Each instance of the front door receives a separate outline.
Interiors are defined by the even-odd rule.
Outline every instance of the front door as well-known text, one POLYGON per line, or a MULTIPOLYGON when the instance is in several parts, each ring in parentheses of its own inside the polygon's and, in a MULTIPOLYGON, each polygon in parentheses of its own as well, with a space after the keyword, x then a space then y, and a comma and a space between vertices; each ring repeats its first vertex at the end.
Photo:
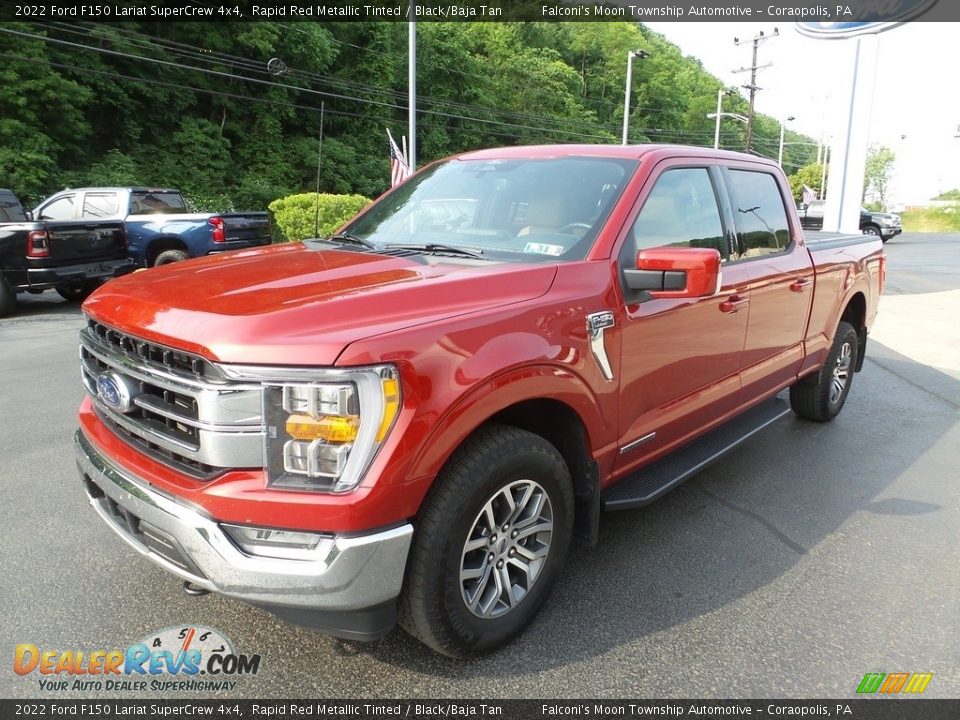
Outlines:
POLYGON ((748 269, 730 261, 738 258, 731 254, 732 230, 723 222, 718 199, 718 171, 704 166, 691 166, 689 160, 665 162, 652 177, 649 191, 640 193, 636 215, 625 236, 619 258, 622 267, 632 267, 638 250, 662 246, 716 248, 721 254, 721 287, 714 296, 684 299, 650 299, 648 295, 625 291, 621 333, 622 343, 619 453, 614 475, 621 476, 640 463, 667 451, 703 428, 705 423, 734 409, 740 389, 739 373, 749 314, 748 269))

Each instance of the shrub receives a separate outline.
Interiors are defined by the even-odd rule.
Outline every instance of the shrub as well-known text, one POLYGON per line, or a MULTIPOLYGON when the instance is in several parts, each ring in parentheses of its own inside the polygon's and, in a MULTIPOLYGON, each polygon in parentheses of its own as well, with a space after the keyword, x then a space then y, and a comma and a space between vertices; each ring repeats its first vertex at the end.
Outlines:
POLYGON ((902 225, 905 232, 936 232, 943 233, 960 231, 960 207, 925 208, 905 211, 901 213, 902 225))
POLYGON ((317 235, 322 236, 330 235, 370 203, 370 199, 360 195, 341 195, 325 194, 303 193, 274 200, 268 207, 273 214, 275 223, 286 240, 300 240, 314 236, 315 211, 319 207, 319 221, 317 225, 317 235))

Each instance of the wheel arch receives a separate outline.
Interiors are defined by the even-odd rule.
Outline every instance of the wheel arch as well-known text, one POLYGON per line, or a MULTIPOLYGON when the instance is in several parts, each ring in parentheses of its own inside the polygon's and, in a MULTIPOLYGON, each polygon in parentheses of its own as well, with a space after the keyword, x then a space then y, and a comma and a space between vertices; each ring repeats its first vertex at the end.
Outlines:
POLYGON ((866 320, 866 298, 862 290, 856 290, 847 301, 837 323, 845 321, 851 324, 857 332, 859 345, 855 367, 855 372, 861 371, 864 361, 867 335, 866 320))
POLYGON ((595 541, 599 510, 599 486, 600 466, 595 457, 609 441, 615 443, 615 428, 610 428, 611 441, 603 430, 607 425, 591 390, 583 380, 567 370, 551 367, 527 368, 488 381, 465 397, 450 411, 426 440, 414 466, 413 478, 440 474, 457 450, 474 434, 490 424, 503 424, 526 430, 544 438, 558 450, 570 470, 577 507, 575 532, 591 543, 595 541))

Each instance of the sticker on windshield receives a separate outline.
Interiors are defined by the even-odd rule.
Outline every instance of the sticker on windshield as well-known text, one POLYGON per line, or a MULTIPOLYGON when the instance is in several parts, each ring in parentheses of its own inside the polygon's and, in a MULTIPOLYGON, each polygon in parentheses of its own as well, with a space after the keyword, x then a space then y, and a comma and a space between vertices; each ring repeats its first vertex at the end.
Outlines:
POLYGON ((524 248, 524 252, 558 256, 564 252, 564 246, 542 243, 527 242, 524 248))

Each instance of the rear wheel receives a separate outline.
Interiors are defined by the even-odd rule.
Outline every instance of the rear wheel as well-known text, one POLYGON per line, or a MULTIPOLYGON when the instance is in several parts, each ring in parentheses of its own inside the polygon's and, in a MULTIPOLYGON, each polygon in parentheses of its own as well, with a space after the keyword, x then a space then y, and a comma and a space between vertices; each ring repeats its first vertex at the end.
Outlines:
POLYGON ((77 284, 58 286, 55 291, 65 300, 69 302, 81 302, 87 298, 100 284, 99 282, 86 282, 77 284))
POLYGON ((7 282, 5 278, 0 273, 0 317, 4 317, 12 312, 16 305, 16 294, 7 282))
POLYGON ((189 259, 189 255, 185 250, 177 249, 169 249, 158 254, 154 262, 154 266, 160 266, 189 259))
POLYGON ((833 419, 842 409, 850 389, 859 352, 859 337, 854 327, 845 321, 841 321, 826 360, 818 372, 799 381, 790 388, 790 399, 791 407, 797 415, 814 421, 825 422, 833 419))
POLYGON ((436 481, 418 520, 404 589, 400 602, 400 623, 407 631, 440 653, 454 657, 464 657, 492 650, 508 642, 532 620, 558 579, 570 545, 573 520, 573 494, 569 470, 556 449, 540 436, 514 427, 491 426, 480 431, 458 451, 436 481))

